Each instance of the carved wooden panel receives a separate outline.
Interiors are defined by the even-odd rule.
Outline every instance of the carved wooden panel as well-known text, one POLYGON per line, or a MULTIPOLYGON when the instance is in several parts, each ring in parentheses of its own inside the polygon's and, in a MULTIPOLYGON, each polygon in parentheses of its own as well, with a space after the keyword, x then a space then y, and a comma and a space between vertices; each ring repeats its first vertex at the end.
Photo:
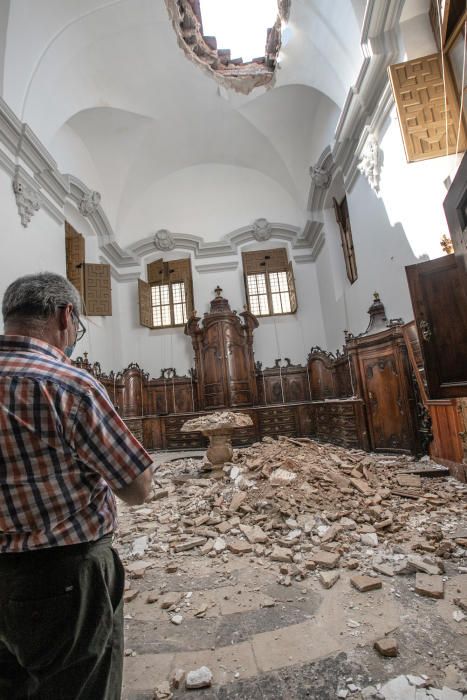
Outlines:
POLYGON ((152 328, 153 324, 151 298, 151 289, 149 284, 144 281, 139 279, 138 282, 138 291, 139 313, 140 325, 145 327, 152 328))
POLYGON ((440 458, 456 462, 462 462, 464 457, 464 452, 461 434, 464 429, 461 415, 457 400, 450 400, 428 401, 427 404, 431 418, 433 439, 429 447, 429 454, 434 459, 440 458))
POLYGON ((85 239, 83 235, 79 233, 67 222, 65 222, 66 265, 66 277, 75 287, 82 298, 84 296, 83 269, 85 258, 85 239))
POLYGON ((231 310, 227 300, 220 296, 222 290, 218 288, 215 299, 211 300, 211 312, 204 315, 202 328, 199 324, 200 319, 192 316, 185 327, 185 333, 191 337, 195 356, 199 404, 201 408, 210 409, 251 405, 255 403, 257 394, 252 346, 253 329, 258 325, 256 318, 246 311, 241 314, 242 318, 231 310))
MULTIPOLYGON (((444 71, 444 81, 441 54, 434 54, 388 67, 407 158, 409 162, 447 155, 456 152, 459 121, 459 103, 448 63, 445 60, 444 71)), ((461 119, 460 126, 459 151, 464 151, 467 146, 465 126, 461 119)))
POLYGON ((207 409, 221 407, 228 405, 228 395, 226 379, 224 356, 224 345, 222 333, 223 327, 219 324, 213 324, 207 329, 202 342, 203 379, 204 387, 204 407, 207 409))
POLYGON ((309 366, 312 400, 320 400, 324 398, 335 398, 337 395, 336 391, 335 376, 333 368, 322 358, 311 359, 309 366))
POLYGON ((122 404, 120 410, 123 417, 130 417, 141 416, 144 414, 143 395, 143 388, 144 378, 142 370, 136 365, 131 365, 118 377, 123 385, 123 391, 122 404))
POLYGON ((106 264, 96 264, 84 263, 84 289, 85 315, 90 316, 107 316, 112 315, 111 290, 111 282, 110 265, 106 264))
POLYGON ((407 275, 414 313, 423 356, 429 397, 433 399, 453 398, 467 396, 467 274, 461 267, 454 254, 406 267, 407 275))
POLYGON ((407 409, 402 392, 402 382, 393 352, 390 348, 385 354, 381 352, 377 358, 362 358, 362 368, 365 379, 365 397, 367 405, 372 446, 376 450, 405 450, 410 451, 412 447, 411 434, 407 418, 407 409))
POLYGON ((240 327, 236 324, 230 323, 227 320, 223 325, 224 334, 223 335, 225 358, 225 363, 228 395, 230 407, 251 405, 252 399, 250 388, 250 371, 248 354, 245 351, 245 341, 240 327))
POLYGON ((365 438, 362 434, 360 413, 362 409, 361 402, 330 402, 326 402, 313 404, 315 416, 314 427, 314 436, 321 441, 339 445, 349 448, 361 448, 366 449, 365 438))

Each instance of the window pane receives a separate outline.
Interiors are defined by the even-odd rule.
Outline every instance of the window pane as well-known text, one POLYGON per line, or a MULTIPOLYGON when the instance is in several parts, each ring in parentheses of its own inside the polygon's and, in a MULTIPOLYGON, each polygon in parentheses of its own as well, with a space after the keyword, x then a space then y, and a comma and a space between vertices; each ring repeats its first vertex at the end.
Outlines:
POLYGON ((156 327, 171 325, 169 297, 169 285, 153 285, 151 289, 152 295, 153 326, 156 327))
POLYGON ((267 295, 262 295, 258 297, 259 301, 260 309, 259 315, 267 315, 270 313, 267 295))
POLYGON ((287 273, 285 272, 279 272, 278 274, 277 272, 279 288, 281 292, 288 292, 288 288, 287 273))
POLYGON ((174 304, 174 325, 186 323, 187 319, 186 310, 186 304, 174 304))
POLYGON ((260 316, 270 314, 267 297, 266 282, 266 274, 259 274, 252 274, 247 276, 247 281, 250 303, 250 309, 252 314, 260 316))
POLYGON ((278 314, 282 313, 282 307, 281 303, 280 294, 276 293, 278 294, 272 294, 273 313, 278 314))
POLYGON ((161 307, 162 315, 162 325, 165 326, 170 326, 171 324, 170 306, 168 304, 167 306, 163 306, 161 307))
POLYGON ((279 288, 278 273, 269 273, 269 279, 271 291, 273 294, 279 291, 279 288))
POLYGON ((185 302, 185 286, 183 282, 181 283, 176 283, 172 284, 172 292, 173 300, 174 304, 182 303, 185 302))
POLYGON ((285 313, 290 313, 291 311, 290 297, 288 291, 281 293, 282 312, 285 313))

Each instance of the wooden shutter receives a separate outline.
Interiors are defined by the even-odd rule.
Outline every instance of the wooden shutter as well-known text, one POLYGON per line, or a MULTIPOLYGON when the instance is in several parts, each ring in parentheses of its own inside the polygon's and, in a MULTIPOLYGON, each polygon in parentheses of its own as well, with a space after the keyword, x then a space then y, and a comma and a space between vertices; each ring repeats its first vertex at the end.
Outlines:
POLYGON ((85 260, 85 239, 83 235, 78 232, 67 222, 65 222, 66 265, 66 277, 75 287, 82 298, 84 295, 83 268, 85 260))
POLYGON ((151 284, 139 279, 138 282, 139 317, 141 326, 152 328, 153 326, 151 295, 151 284))
POLYGON ((165 272, 164 263, 163 259, 159 259, 147 265, 147 279, 149 284, 161 284, 166 282, 165 277, 165 272))
POLYGON ((289 292, 291 308, 291 312, 294 313, 297 311, 297 297, 294 277, 293 273, 292 262, 289 262, 287 270, 287 277, 289 292))
POLYGON ((110 265, 106 264, 94 264, 86 263, 83 265, 84 277, 84 292, 85 316, 108 316, 112 315, 111 293, 111 284, 110 265))
POLYGON ((191 258, 185 258, 166 262, 167 270, 167 280, 171 283, 176 283, 183 282, 185 286, 186 300, 186 309, 188 319, 191 315, 194 307, 192 274, 191 267, 191 258))
MULTIPOLYGON (((459 103, 451 73, 448 60, 444 61, 444 80, 441 54, 433 54, 424 57, 393 65, 388 68, 398 114, 401 131, 408 162, 418 161, 451 154, 456 152, 457 136, 459 125, 459 103)), ((459 151, 466 151, 467 143, 465 125, 460 119, 459 151)))
POLYGON ((357 280, 358 276, 355 253, 351 228, 350 219, 346 197, 345 196, 340 205, 334 197, 333 202, 337 222, 339 227, 343 252, 347 275, 351 285, 357 280))
POLYGON ((287 271, 288 267, 288 257, 286 248, 277 248, 268 250, 243 252, 242 257, 243 267, 245 275, 269 272, 276 272, 287 271))

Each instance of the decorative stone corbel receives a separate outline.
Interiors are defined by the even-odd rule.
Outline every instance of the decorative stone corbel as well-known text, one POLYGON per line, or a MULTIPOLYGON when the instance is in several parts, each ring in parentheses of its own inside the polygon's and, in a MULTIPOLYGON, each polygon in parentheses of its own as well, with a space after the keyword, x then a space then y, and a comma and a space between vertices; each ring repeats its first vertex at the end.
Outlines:
POLYGON ((41 203, 39 190, 35 188, 25 180, 19 172, 16 172, 12 182, 13 189, 22 225, 26 228, 30 222, 34 213, 40 209, 41 203))
POLYGON ((176 245, 173 236, 167 229, 162 229, 157 231, 154 235, 154 245, 158 250, 165 251, 170 251, 174 249, 176 245))
POLYGON ((319 189, 326 190, 330 186, 331 180, 331 173, 321 167, 317 166, 311 166, 309 170, 311 179, 315 187, 319 189))
POLYGON ((360 161, 358 165, 358 170, 367 178, 370 185, 377 195, 379 193, 379 189, 382 161, 382 153, 376 138, 373 134, 370 134, 367 139, 360 161))
POLYGON ((254 221, 253 226, 253 230, 252 234, 256 241, 265 241, 270 239, 272 234, 272 227, 270 223, 267 219, 263 218, 259 218, 254 221))
POLYGON ((79 204, 79 210, 82 215, 86 217, 93 215, 96 211, 100 203, 101 199, 101 194, 97 191, 91 190, 84 194, 79 204))

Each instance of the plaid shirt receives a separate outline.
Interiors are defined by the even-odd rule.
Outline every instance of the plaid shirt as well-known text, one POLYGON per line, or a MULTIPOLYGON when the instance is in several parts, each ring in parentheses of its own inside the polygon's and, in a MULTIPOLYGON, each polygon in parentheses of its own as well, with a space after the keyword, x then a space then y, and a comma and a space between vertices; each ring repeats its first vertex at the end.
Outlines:
POLYGON ((21 552, 41 548, 74 544, 96 540, 113 531, 116 525, 116 503, 112 492, 129 484, 152 464, 152 459, 124 424, 109 401, 104 389, 91 375, 74 367, 60 350, 33 337, 0 336, 0 553, 21 552))

